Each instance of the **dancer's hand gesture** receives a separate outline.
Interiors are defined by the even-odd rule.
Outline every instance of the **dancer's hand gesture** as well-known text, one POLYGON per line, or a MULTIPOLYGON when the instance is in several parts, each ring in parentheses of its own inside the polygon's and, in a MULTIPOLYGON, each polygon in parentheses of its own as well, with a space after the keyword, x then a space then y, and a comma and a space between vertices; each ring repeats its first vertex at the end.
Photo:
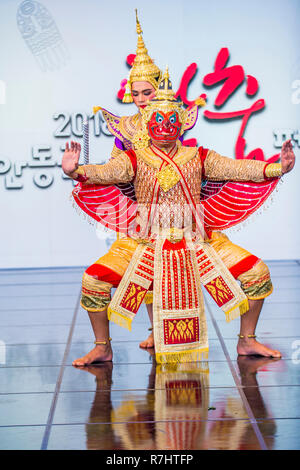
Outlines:
POLYGON ((287 173, 293 169, 295 162, 295 156, 292 145, 291 140, 291 139, 286 141, 285 141, 282 146, 281 153, 281 158, 282 172, 283 174, 287 173))
POLYGON ((71 176, 78 167, 78 164, 80 156, 81 146, 80 144, 73 141, 71 141, 71 145, 69 148, 69 143, 66 143, 65 151, 63 155, 62 162, 62 168, 65 174, 69 176, 71 176))

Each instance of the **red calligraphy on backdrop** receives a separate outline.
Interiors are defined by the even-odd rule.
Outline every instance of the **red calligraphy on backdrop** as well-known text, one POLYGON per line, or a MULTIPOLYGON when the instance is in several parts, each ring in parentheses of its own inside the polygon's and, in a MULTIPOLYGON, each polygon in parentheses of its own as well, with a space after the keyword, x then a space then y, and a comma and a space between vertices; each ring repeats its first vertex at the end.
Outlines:
MULTIPOLYGON (((244 84, 246 85, 245 93, 248 98, 252 98, 258 91, 259 87, 257 79, 254 76, 246 75, 242 66, 238 65, 227 66, 230 57, 228 48, 221 48, 216 59, 213 72, 206 74, 203 78, 202 84, 207 87, 214 87, 220 83, 221 88, 214 101, 215 108, 221 109, 234 93, 244 84)), ((229 112, 213 111, 206 109, 203 113, 206 119, 213 121, 218 121, 234 119, 241 119, 241 126, 235 144, 235 159, 253 159, 273 163, 279 160, 281 154, 276 154, 266 159, 262 148, 256 148, 245 155, 245 151, 247 143, 244 137, 247 125, 251 117, 265 108, 265 99, 257 99, 251 106, 243 109, 229 112)), ((187 107, 193 106, 199 97, 191 101, 187 97, 189 85, 196 73, 198 68, 196 63, 192 63, 186 69, 182 76, 179 87, 176 93, 176 97, 179 97, 187 107)), ((121 101, 124 95, 126 80, 122 80, 120 89, 117 96, 121 101)), ((130 54, 127 58, 128 65, 131 66, 136 55, 130 54)), ((196 139, 189 139, 184 141, 185 145, 196 145, 196 139)), ((201 98, 207 99, 206 94, 200 94, 201 98)))

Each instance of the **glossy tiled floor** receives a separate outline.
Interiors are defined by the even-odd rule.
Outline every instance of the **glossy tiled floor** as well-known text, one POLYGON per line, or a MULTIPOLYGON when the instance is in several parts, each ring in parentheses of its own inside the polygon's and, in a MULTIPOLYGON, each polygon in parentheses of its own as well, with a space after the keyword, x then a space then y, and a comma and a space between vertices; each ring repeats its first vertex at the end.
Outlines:
POLYGON ((222 315, 208 299, 206 307, 210 342, 209 361, 172 367, 157 367, 150 353, 139 348, 139 343, 148 333, 148 321, 145 307, 135 319, 132 333, 112 324, 111 334, 113 338, 114 362, 95 365, 83 370, 72 367, 72 360, 82 355, 93 347, 93 336, 86 313, 78 306, 82 268, 71 268, 0 271, 0 449, 148 449, 152 450, 235 449, 300 449, 300 263, 296 261, 268 262, 276 291, 266 301, 257 330, 260 340, 282 351, 282 360, 258 358, 237 357, 235 348, 239 324, 238 320, 227 324, 222 315))

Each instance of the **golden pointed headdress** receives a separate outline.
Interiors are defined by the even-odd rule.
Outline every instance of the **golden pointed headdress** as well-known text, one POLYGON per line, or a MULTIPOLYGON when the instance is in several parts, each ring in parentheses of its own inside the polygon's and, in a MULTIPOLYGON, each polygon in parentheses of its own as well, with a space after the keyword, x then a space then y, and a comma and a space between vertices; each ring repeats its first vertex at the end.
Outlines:
POLYGON ((125 103, 129 103, 133 101, 131 94, 131 86, 133 82, 138 81, 140 82, 143 81, 149 82, 156 90, 161 76, 161 72, 159 68, 155 65, 153 61, 148 54, 148 51, 144 43, 141 26, 137 14, 137 9, 136 12, 136 30, 138 37, 136 55, 131 69, 128 78, 124 96, 122 101, 125 103))
POLYGON ((169 76, 168 66, 167 66, 163 76, 159 83, 157 91, 155 97, 150 100, 145 108, 141 110, 142 116, 146 124, 150 120, 152 113, 156 110, 161 110, 165 112, 173 111, 177 111, 179 116, 180 121, 184 124, 186 115, 186 111, 183 107, 182 101, 178 100, 175 96, 169 76))
POLYGON ((171 81, 170 81, 168 65, 167 65, 164 73, 158 85, 158 90, 157 88, 156 96, 151 100, 154 102, 159 101, 163 101, 176 102, 178 106, 182 106, 182 102, 178 100, 175 96, 175 92, 173 90, 171 81))

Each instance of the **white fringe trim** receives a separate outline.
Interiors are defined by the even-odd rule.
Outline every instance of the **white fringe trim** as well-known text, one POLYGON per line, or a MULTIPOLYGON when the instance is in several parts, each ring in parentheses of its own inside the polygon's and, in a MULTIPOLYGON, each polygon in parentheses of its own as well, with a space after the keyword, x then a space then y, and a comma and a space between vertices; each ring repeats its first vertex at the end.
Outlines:
POLYGON ((108 234, 112 234, 116 235, 115 231, 106 227, 102 224, 94 219, 83 211, 78 205, 74 199, 74 197, 72 193, 71 192, 69 199, 71 203, 73 208, 79 216, 83 218, 85 220, 91 225, 95 226, 97 231, 100 231, 108 234))
POLYGON ((253 223, 254 222, 266 211, 273 205, 274 201, 277 197, 280 187, 283 183, 283 176, 282 176, 279 181, 275 188, 270 195, 266 200, 260 207, 259 209, 252 214, 244 221, 239 223, 234 226, 227 229, 217 229, 213 231, 221 231, 229 235, 233 233, 236 233, 241 231, 246 227, 253 223))

